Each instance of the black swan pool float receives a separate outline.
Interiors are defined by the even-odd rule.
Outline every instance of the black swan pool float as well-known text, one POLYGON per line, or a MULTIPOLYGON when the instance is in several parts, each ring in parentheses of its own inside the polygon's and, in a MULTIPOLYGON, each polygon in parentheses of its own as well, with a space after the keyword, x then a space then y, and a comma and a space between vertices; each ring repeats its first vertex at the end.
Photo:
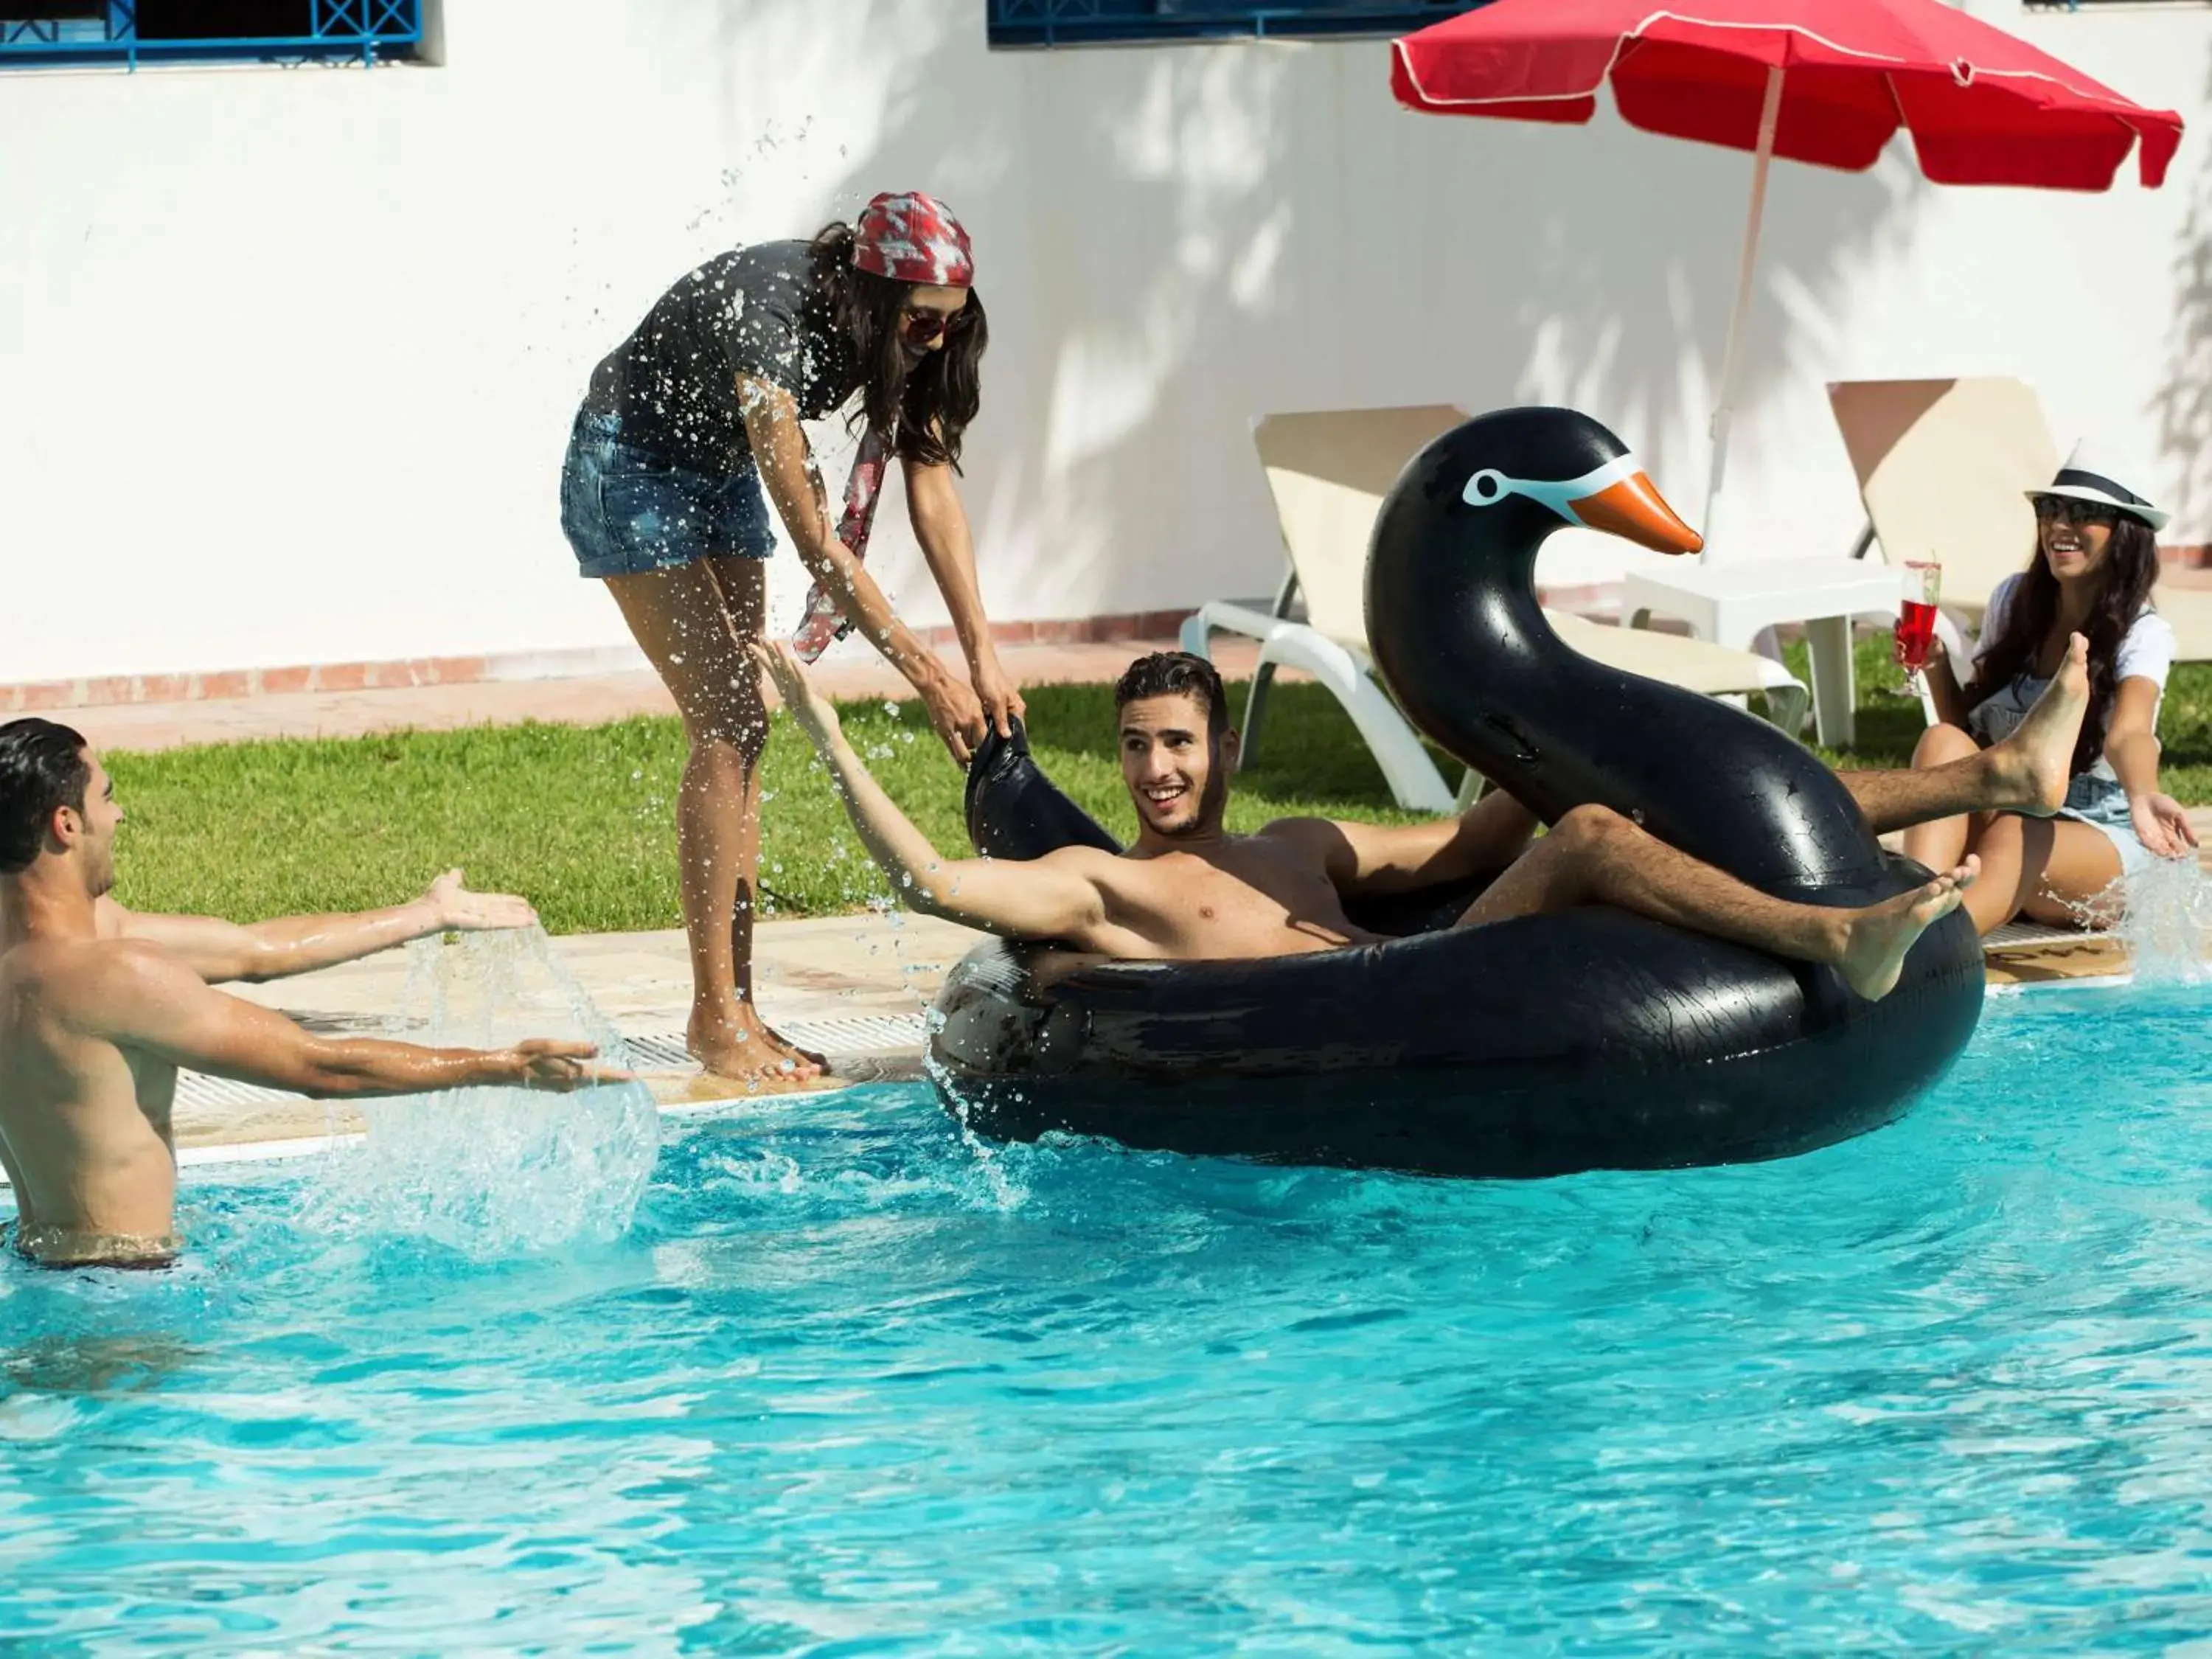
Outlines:
MULTIPOLYGON (((1540 1176, 1589 1169, 1676 1167, 1780 1158, 1828 1145, 1893 1121, 1942 1075, 1974 1030, 1984 988, 1978 942, 1963 909, 1924 933, 1888 997, 1869 1003, 1833 973, 1603 907, 1449 929, 1464 892, 1422 917, 1352 916, 1395 938, 1336 951, 1258 961, 1115 962, 1047 945, 984 944, 957 963, 936 1001, 930 1067, 941 1096, 980 1133, 1023 1140, 1057 1130, 1178 1152, 1475 1176, 1540 1176)), ((1552 823, 1577 805, 1598 802, 1767 893, 1814 903, 1861 906, 1917 886, 1929 872, 1883 850, 1841 782, 1806 749, 1768 724, 1720 702, 1593 662, 1566 647, 1542 618, 1533 586, 1539 546, 1565 524, 1612 529, 1675 552, 1696 548, 1613 433, 1576 410, 1536 408, 1486 414, 1434 441, 1405 468, 1378 514, 1368 573, 1366 620, 1377 666, 1409 718, 1431 738, 1552 823)), ((1028 859, 1068 843, 1117 844, 1043 777, 1019 738, 989 740, 969 775, 969 828, 980 852, 1028 859)))

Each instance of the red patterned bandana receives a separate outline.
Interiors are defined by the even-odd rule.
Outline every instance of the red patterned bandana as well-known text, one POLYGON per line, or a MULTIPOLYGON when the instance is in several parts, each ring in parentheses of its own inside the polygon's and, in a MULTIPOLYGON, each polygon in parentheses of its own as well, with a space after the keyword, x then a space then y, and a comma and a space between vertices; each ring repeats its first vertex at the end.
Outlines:
POLYGON ((857 219, 853 260, 857 268, 901 281, 927 285, 967 288, 973 285, 974 266, 969 236, 950 210, 934 198, 922 192, 878 193, 857 219))

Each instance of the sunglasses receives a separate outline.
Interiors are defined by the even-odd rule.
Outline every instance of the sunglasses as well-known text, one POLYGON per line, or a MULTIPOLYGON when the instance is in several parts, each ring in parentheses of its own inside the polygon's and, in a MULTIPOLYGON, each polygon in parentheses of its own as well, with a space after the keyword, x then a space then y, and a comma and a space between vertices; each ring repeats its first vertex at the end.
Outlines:
POLYGON ((962 310, 949 315, 929 310, 909 307, 902 310, 898 325, 903 337, 917 345, 926 345, 943 337, 955 337, 966 331, 971 320, 971 313, 964 306, 962 310))
POLYGON ((2045 495, 2036 498, 2033 507, 2039 521, 2063 522, 2075 526, 2093 525, 2116 526, 2119 515, 2112 507, 2076 498, 2045 495))

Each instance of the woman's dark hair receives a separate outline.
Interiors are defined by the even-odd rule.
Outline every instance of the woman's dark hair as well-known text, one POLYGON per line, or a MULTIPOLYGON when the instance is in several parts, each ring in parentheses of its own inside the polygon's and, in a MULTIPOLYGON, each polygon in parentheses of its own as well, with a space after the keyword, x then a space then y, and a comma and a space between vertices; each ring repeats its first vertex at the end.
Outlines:
MULTIPOLYGON (((2115 516, 2098 597, 2082 630, 2087 641, 2092 694, 2073 758, 2072 774, 2086 772, 2100 757, 2117 692, 2117 665, 2120 644, 2144 606, 2159 572, 2155 533, 2146 521, 2122 512, 2115 516)), ((1964 691, 1969 708, 1975 708, 2030 671, 2057 618, 2060 587, 2043 555, 2039 532, 2035 555, 2014 591, 1997 635, 1984 644, 1973 678, 1964 691)))
POLYGON ((863 402, 856 420, 888 436, 899 456, 923 464, 957 465, 964 429, 980 408, 980 361, 988 345, 988 321, 979 294, 970 289, 965 306, 941 345, 910 368, 901 345, 902 317, 912 284, 858 269, 853 264, 854 228, 839 222, 825 227, 811 242, 813 277, 836 326, 854 347, 863 378, 863 402))
POLYGON ((1206 713, 1209 739, 1218 739, 1227 726, 1227 698, 1218 673, 1207 659, 1177 651, 1155 653, 1135 659, 1118 679, 1114 691, 1116 713, 1133 701, 1167 696, 1188 696, 1201 702, 1206 713))
POLYGON ((90 774, 84 738, 71 728, 38 718, 23 718, 0 726, 0 873, 16 874, 28 867, 40 853, 52 811, 64 805, 82 814, 90 774))

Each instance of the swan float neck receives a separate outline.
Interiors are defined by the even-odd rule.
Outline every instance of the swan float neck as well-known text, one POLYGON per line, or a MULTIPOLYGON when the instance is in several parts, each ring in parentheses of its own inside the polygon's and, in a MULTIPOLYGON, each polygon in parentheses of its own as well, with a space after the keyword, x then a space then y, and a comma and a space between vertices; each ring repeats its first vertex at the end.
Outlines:
POLYGON ((1802 895, 1877 880, 1882 867, 1880 847, 1842 783, 1815 757, 1772 726, 1718 701, 1589 660, 1566 646, 1546 621, 1534 593, 1534 562, 1544 540, 1563 527, 1598 529, 1668 554, 1695 552, 1700 539, 1667 505, 1625 444, 1595 420, 1569 409, 1505 410, 1473 420, 1432 442, 1403 471, 1379 514, 1368 572, 1367 626, 1377 666, 1415 726, 1552 823, 1579 804, 1601 804, 1642 823, 1662 839, 1767 891, 1802 895))

